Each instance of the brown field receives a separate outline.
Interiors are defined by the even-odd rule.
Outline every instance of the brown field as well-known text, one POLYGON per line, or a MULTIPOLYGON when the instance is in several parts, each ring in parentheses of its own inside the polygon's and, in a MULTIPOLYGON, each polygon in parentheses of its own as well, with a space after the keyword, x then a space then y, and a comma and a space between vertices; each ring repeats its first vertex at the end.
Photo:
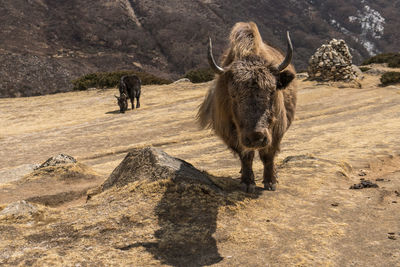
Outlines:
MULTIPOLYGON (((161 265, 184 266, 214 265, 219 266, 400 266, 400 86, 379 87, 379 76, 367 75, 362 82, 362 89, 298 80, 298 106, 295 121, 283 139, 282 150, 277 159, 279 180, 277 192, 260 191, 256 194, 246 194, 235 190, 241 164, 209 130, 199 130, 194 120, 198 107, 211 83, 205 84, 182 83, 160 86, 143 86, 141 109, 119 114, 114 95, 118 90, 92 90, 26 98, 0 99, 0 212, 10 202, 40 196, 54 196, 50 202, 40 201, 48 206, 38 205, 38 210, 32 214, 18 217, 0 216, 0 266, 157 266, 161 265), (179 192, 169 180, 149 183, 137 182, 118 189, 112 188, 85 202, 86 191, 102 182, 121 161, 130 149, 146 146, 159 147, 172 156, 183 159, 219 178, 215 179, 228 193, 221 195, 193 186, 179 192), (53 170, 46 173, 31 173, 31 164, 40 163, 60 152, 75 157, 82 166, 53 170), (360 177, 377 183, 380 187, 350 191, 349 186, 360 182, 360 177), (65 178, 69 172, 83 174, 74 180, 65 178)), ((261 187, 262 165, 257 158, 254 166, 257 185, 261 187)))

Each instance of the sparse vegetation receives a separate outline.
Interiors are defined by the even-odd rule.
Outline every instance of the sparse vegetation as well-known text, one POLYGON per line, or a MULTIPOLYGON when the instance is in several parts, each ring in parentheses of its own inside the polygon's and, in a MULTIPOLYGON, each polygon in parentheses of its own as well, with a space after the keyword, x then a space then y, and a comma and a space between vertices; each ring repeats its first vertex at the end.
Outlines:
POLYGON ((385 54, 380 54, 370 58, 366 60, 362 63, 362 65, 366 65, 374 63, 382 64, 383 63, 388 63, 388 67, 395 68, 400 68, 400 53, 383 53, 385 54))
POLYGON ((399 83, 400 83, 400 72, 387 72, 382 75, 380 80, 383 86, 399 83))
POLYGON ((367 71, 372 69, 370 67, 366 67, 360 66, 359 68, 362 72, 366 72, 367 71))
POLYGON ((184 77, 189 79, 192 83, 199 83, 206 82, 210 81, 214 79, 214 75, 213 71, 209 68, 198 68, 200 69, 195 69, 190 71, 186 73, 184 77))
POLYGON ((86 90, 91 87, 102 88, 109 88, 116 87, 119 83, 121 77, 125 75, 137 75, 141 80, 143 85, 156 84, 160 85, 163 84, 168 84, 172 82, 172 81, 158 77, 148 73, 143 72, 131 71, 118 71, 114 72, 103 72, 93 73, 87 74, 71 82, 74 84, 73 90, 86 90))

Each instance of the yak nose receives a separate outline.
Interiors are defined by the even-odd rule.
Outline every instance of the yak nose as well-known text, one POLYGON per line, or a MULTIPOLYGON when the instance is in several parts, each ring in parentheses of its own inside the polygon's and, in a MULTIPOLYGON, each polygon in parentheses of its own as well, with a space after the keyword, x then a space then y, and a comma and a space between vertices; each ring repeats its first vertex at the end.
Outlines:
POLYGON ((251 133, 250 133, 245 136, 244 137, 242 141, 243 145, 250 148, 257 148, 266 146, 268 143, 268 139, 264 133, 260 131, 255 131, 251 133))

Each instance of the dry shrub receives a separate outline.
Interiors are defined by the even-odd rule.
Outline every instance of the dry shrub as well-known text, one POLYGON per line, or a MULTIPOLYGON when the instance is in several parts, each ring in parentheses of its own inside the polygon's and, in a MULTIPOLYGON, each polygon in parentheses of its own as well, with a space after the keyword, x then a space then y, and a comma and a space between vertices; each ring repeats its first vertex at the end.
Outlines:
POLYGON ((195 69, 190 71, 186 73, 184 77, 189 79, 192 83, 201 83, 210 81, 214 79, 214 72, 209 68, 198 68, 200 69, 195 69))
POLYGON ((157 84, 159 85, 164 84, 170 84, 172 81, 155 76, 151 74, 145 72, 131 71, 118 71, 114 72, 100 72, 87 74, 71 82, 74 84, 73 90, 86 90, 91 87, 100 88, 111 88, 116 87, 119 83, 122 76, 129 75, 136 75, 142 80, 142 85, 146 85, 157 84))
POLYGON ((380 54, 370 58, 366 60, 362 63, 362 65, 366 65, 376 63, 380 64, 384 63, 388 63, 388 67, 395 68, 399 68, 400 66, 400 53, 383 53, 385 54, 380 54))
POLYGON ((394 84, 400 83, 400 72, 387 72, 383 74, 380 79, 381 82, 383 86, 394 84))
POLYGON ((372 69, 369 67, 361 67, 363 66, 359 67, 359 69, 363 72, 365 72, 372 69))

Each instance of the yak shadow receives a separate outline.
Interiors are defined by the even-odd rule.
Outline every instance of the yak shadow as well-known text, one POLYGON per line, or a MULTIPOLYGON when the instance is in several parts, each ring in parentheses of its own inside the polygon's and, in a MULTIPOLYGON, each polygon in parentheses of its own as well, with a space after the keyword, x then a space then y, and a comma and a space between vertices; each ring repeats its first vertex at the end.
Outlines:
POLYGON ((116 110, 114 111, 109 111, 104 114, 121 114, 120 111, 121 110, 116 110))
POLYGON ((140 246, 144 247, 159 260, 166 264, 174 266, 200 266, 211 265, 219 262, 223 259, 218 251, 217 242, 212 235, 216 232, 218 211, 221 206, 234 205, 236 201, 244 200, 246 198, 258 198, 264 189, 256 188, 256 192, 251 194, 243 193, 236 194, 241 190, 239 180, 228 177, 213 177, 212 181, 216 181, 221 189, 218 193, 209 186, 182 182, 168 186, 161 200, 155 208, 160 229, 155 232, 157 242, 137 243, 121 249, 127 249, 140 246), (236 192, 234 202, 229 196, 232 192, 236 192))

